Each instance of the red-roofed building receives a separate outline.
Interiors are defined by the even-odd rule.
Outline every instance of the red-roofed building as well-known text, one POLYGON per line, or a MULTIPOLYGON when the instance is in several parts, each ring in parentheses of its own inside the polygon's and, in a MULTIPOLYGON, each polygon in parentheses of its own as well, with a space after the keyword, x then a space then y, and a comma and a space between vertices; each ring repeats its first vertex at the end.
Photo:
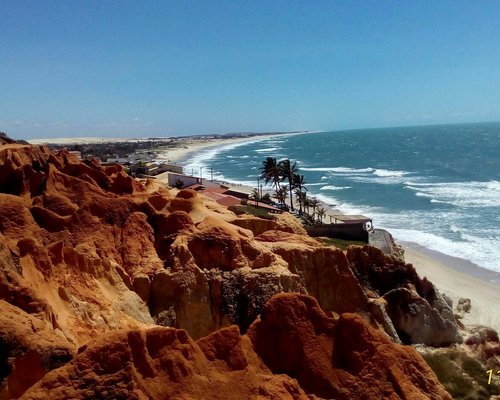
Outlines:
POLYGON ((211 190, 205 190, 200 193, 216 201, 217 203, 225 206, 228 207, 241 204, 241 199, 235 197, 230 195, 226 195, 221 193, 212 192, 211 190))

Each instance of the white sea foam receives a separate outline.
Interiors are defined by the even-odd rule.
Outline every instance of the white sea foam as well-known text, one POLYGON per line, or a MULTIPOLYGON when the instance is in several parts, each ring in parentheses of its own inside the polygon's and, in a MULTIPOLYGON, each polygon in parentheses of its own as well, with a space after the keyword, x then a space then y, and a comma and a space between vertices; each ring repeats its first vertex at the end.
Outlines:
POLYGON ((338 208, 339 201, 336 199, 330 196, 327 196, 322 194, 318 194, 314 193, 316 194, 310 194, 309 198, 310 197, 313 197, 324 203, 328 206, 338 208))
MULTIPOLYGON (((186 162, 182 163, 188 171, 190 169, 198 170, 202 167, 207 167, 207 161, 209 161, 215 157, 220 153, 235 149, 239 147, 251 145, 257 143, 268 143, 272 141, 285 140, 289 137, 294 136, 304 135, 308 133, 314 133, 312 132, 299 132, 295 133, 289 133, 273 136, 262 136, 264 137, 256 136, 242 142, 231 143, 223 146, 211 147, 200 152, 192 155, 186 162)), ((248 154, 241 157, 244 158, 249 158, 248 154)))
POLYGON ((410 182, 405 182, 405 188, 414 191, 416 196, 429 198, 432 203, 445 203, 459 207, 500 207, 500 183, 496 181, 478 182, 480 181, 470 181, 468 182, 454 182, 432 183, 410 182))
MULTIPOLYGON (((232 143, 226 145, 214 147, 210 147, 194 155, 185 162, 184 166, 187 170, 192 169, 196 171, 199 171, 201 167, 206 167, 208 161, 216 157, 220 153, 232 150, 236 148, 254 144, 257 143, 264 142, 274 139, 271 137, 261 137, 257 138, 251 138, 247 141, 232 143)), ((241 157, 244 158, 249 158, 248 154, 241 157)), ((277 138, 281 136, 276 136, 273 138, 277 138)))
POLYGON ((278 147, 270 147, 268 148, 256 149, 253 151, 260 153, 269 153, 275 151, 279 149, 278 147))
POLYGON ((326 185, 322 187, 321 186, 320 190, 342 190, 352 188, 349 186, 338 186, 330 185, 326 185))
POLYGON ((250 144, 247 142, 239 142, 237 143, 233 143, 225 146, 206 149, 195 155, 191 158, 186 161, 185 165, 186 170, 190 168, 198 169, 207 165, 207 162, 217 156, 221 152, 230 150, 250 144))
POLYGON ((394 171, 383 169, 375 169, 377 170, 373 171, 373 174, 380 177, 399 177, 404 176, 409 174, 409 172, 405 171, 394 171))
POLYGON ((286 140, 268 140, 266 143, 270 145, 279 145, 286 142, 284 141, 286 140))
POLYGON ((302 169, 306 171, 332 172, 345 173, 358 173, 371 172, 375 170, 372 168, 363 168, 359 169, 346 167, 303 167, 302 169))
MULTIPOLYGON (((300 163, 300 170, 323 173, 321 178, 314 178, 314 182, 306 185, 311 187, 308 195, 316 198, 346 214, 364 214, 373 218, 375 227, 388 229, 397 240, 414 241, 426 247, 469 260, 485 268, 500 271, 500 237, 496 229, 485 233, 486 227, 475 218, 475 210, 465 210, 461 207, 487 207, 488 212, 494 220, 500 213, 495 213, 495 207, 500 206, 500 185, 499 181, 477 182, 454 182, 432 183, 431 179, 435 178, 397 169, 393 170, 375 167, 353 168, 343 166, 329 167, 315 167, 300 163), (363 182, 377 184, 403 184, 407 193, 436 204, 420 210, 409 210, 387 209, 352 204, 343 201, 345 192, 336 187, 355 186, 355 182, 363 182), (325 191, 319 194, 312 193, 313 189, 325 191), (458 206, 449 207, 444 204, 458 206), (340 198, 329 196, 333 194, 340 198)), ((273 148, 273 157, 285 150, 278 150, 280 144, 261 138, 262 144, 247 148, 251 153, 256 146, 261 152, 255 152, 249 168, 256 169, 257 159, 262 160, 263 152, 273 148)), ((209 165, 209 160, 227 149, 246 145, 251 142, 245 142, 241 144, 227 146, 204 152, 193 159, 202 166, 209 165)), ((214 174, 217 179, 254 186, 257 182, 251 182, 250 178, 242 180, 229 180, 221 174, 214 174)), ((231 165, 225 172, 230 171, 231 165)))
POLYGON ((413 174, 407 171, 382 169, 369 167, 365 168, 354 168, 341 166, 339 167, 306 167, 300 168, 305 171, 322 172, 327 172, 331 175, 349 179, 356 182, 387 184, 396 184, 403 183, 406 176, 413 174))
POLYGON ((468 226, 468 220, 459 219, 464 216, 460 211, 434 212, 428 210, 412 211, 390 212, 379 207, 359 206, 344 202, 331 196, 322 194, 310 194, 314 197, 346 214, 363 214, 372 217, 375 227, 388 229, 396 240, 415 242, 425 247, 436 250, 448 255, 465 259, 485 268, 500 272, 500 237, 497 230, 491 230, 486 237, 483 227, 480 235, 474 233, 475 226, 468 226))
POLYGON ((334 197, 330 195, 311 193, 310 196, 316 198, 327 205, 339 211, 344 214, 360 214, 374 212, 376 211, 376 208, 370 207, 360 207, 350 203, 340 201, 334 197))
POLYGON ((469 260, 478 265, 488 269, 500 272, 500 249, 498 246, 498 239, 485 238, 472 235, 463 235, 465 239, 455 241, 435 234, 418 230, 408 229, 393 228, 390 231, 396 239, 404 241, 412 241, 431 249, 436 250, 448 255, 469 260))
POLYGON ((363 207, 359 211, 372 217, 375 227, 387 229, 397 240, 415 242, 425 247, 436 250, 448 255, 466 259, 482 267, 500 272, 500 249, 498 245, 500 238, 498 231, 493 230, 486 236, 483 228, 472 223, 467 219, 463 219, 463 213, 459 211, 435 212, 429 210, 392 212, 375 208, 363 207), (477 229, 481 230, 481 234, 475 234, 477 229))
POLYGON ((378 176, 371 174, 369 175, 357 175, 349 177, 352 181, 357 182, 366 183, 387 185, 392 184, 400 184, 404 182, 405 176, 398 175, 378 176))
POLYGON ((442 201, 434 199, 430 199, 430 202, 433 203, 444 204, 448 204, 444 201, 442 201))

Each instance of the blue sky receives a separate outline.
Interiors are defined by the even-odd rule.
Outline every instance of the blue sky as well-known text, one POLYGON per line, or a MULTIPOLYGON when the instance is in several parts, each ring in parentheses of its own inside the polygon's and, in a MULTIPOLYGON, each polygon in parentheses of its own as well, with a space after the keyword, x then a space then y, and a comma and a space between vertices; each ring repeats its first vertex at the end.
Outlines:
POLYGON ((500 120, 500 2, 496 1, 261 1, 44 1, 0 0, 0 129, 15 137, 106 136, 176 135, 246 131, 329 130, 354 128, 500 120))

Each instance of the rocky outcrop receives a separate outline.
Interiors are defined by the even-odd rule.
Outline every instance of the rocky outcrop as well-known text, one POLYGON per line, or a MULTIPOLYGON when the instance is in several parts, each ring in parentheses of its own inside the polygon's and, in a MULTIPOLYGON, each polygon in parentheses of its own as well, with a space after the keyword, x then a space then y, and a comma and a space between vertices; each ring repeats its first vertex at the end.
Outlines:
POLYGON ((218 218, 219 214, 206 208, 196 192, 182 189, 175 197, 162 188, 150 183, 145 187, 125 175, 119 167, 104 168, 94 161, 82 163, 65 152, 54 154, 45 147, 10 145, 0 149, 0 190, 11 194, 0 193, 0 232, 9 244, 9 250, 20 256, 21 267, 9 269, 21 286, 55 288, 55 295, 39 294, 40 308, 49 309, 68 336, 114 328, 136 321, 151 323, 152 319, 142 301, 151 306, 152 314, 157 321, 169 321, 177 327, 185 327, 195 337, 200 337, 233 321, 245 329, 272 295, 280 291, 305 291, 297 276, 291 273, 282 259, 254 240, 251 232, 218 218), (121 318, 114 314, 116 307, 133 319, 121 318))
POLYGON ((253 236, 250 232, 226 223, 208 219, 196 225, 195 230, 184 230, 170 236, 169 252, 165 261, 166 269, 153 275, 149 301, 152 314, 157 322, 166 325, 183 327, 196 339, 230 323, 237 324, 244 331, 260 312, 267 301, 275 293, 292 291, 305 292, 299 276, 291 272, 284 261, 260 243, 253 240, 253 236))
POLYGON ((291 233, 278 231, 268 231, 255 238, 282 258, 288 263, 289 270, 302 278, 308 293, 317 299, 323 309, 339 313, 360 311, 367 310, 367 299, 351 269, 345 254, 339 249, 321 246, 316 240, 291 233))
POLYGON ((274 215, 271 219, 266 219, 250 216, 245 216, 232 220, 231 223, 238 226, 252 231, 255 236, 259 235, 267 231, 275 231, 293 233, 305 236, 307 233, 305 229, 297 219, 288 213, 274 215))
POLYGON ((372 328, 356 314, 342 314, 337 320, 326 315, 320 308, 316 300, 311 297, 301 295, 281 294, 274 297, 266 306, 260 318, 251 326, 248 334, 251 339, 257 353, 274 373, 283 373, 295 378, 306 392, 323 398, 348 399, 364 398, 447 399, 451 398, 437 381, 435 375, 413 348, 394 344, 381 332, 372 328))
POLYGON ((49 371, 59 367, 70 361, 76 353, 76 346, 63 336, 60 330, 54 329, 41 319, 27 313, 0 299, 0 399, 18 398, 30 387, 43 377, 49 371))
POLYGON ((443 316, 415 291, 404 288, 398 288, 385 293, 384 298, 387 302, 387 311, 396 329, 399 336, 403 343, 420 343, 432 346, 446 346, 450 344, 462 342, 462 337, 458 331, 457 326, 454 320, 453 314, 443 316))
MULTIPOLYGON (((421 279, 411 264, 407 264, 403 261, 383 254, 381 250, 370 246, 350 247, 346 253, 352 269, 367 295, 372 298, 384 297, 385 303, 385 309, 399 338, 403 343, 410 344, 418 343, 433 346, 446 346, 452 343, 461 343, 463 340, 452 310, 445 297, 443 297, 432 283, 425 278, 421 279)), ((385 330, 392 336, 389 328, 385 330)))
POLYGON ((274 296, 267 304, 261 318, 251 326, 248 335, 241 336, 238 328, 234 326, 217 331, 195 343, 184 331, 171 328, 156 328, 115 333, 105 339, 98 339, 79 351, 78 355, 66 365, 50 373, 25 393, 22 399, 84 399, 89 398, 112 399, 120 398, 137 399, 143 398, 156 399, 172 398, 187 399, 233 398, 294 399, 326 398, 345 399, 363 398, 372 399, 451 399, 424 361, 414 349, 393 344, 381 333, 371 328, 355 314, 343 314, 337 320, 324 314, 314 299, 308 296, 293 294, 274 296))
POLYGON ((241 337, 236 326, 216 332, 196 343, 184 331, 171 328, 157 328, 116 333, 105 339, 97 340, 80 353, 71 363, 49 374, 23 396, 22 399, 87 399, 91 398, 108 399, 209 399, 256 398, 309 399, 294 379, 283 375, 273 375, 251 350, 251 345, 246 337, 241 337))
POLYGON ((6 133, 2 132, 0 132, 0 145, 8 144, 17 143, 15 140, 8 137, 6 133))

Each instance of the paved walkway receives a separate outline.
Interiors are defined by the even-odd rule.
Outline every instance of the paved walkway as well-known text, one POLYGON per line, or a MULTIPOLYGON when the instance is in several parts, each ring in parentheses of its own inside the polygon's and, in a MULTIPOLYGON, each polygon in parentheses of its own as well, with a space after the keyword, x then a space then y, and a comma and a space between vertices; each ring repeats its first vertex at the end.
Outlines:
POLYGON ((369 233, 369 244, 382 250, 384 254, 388 255, 392 255, 393 251, 391 236, 388 231, 381 229, 375 229, 369 233))

